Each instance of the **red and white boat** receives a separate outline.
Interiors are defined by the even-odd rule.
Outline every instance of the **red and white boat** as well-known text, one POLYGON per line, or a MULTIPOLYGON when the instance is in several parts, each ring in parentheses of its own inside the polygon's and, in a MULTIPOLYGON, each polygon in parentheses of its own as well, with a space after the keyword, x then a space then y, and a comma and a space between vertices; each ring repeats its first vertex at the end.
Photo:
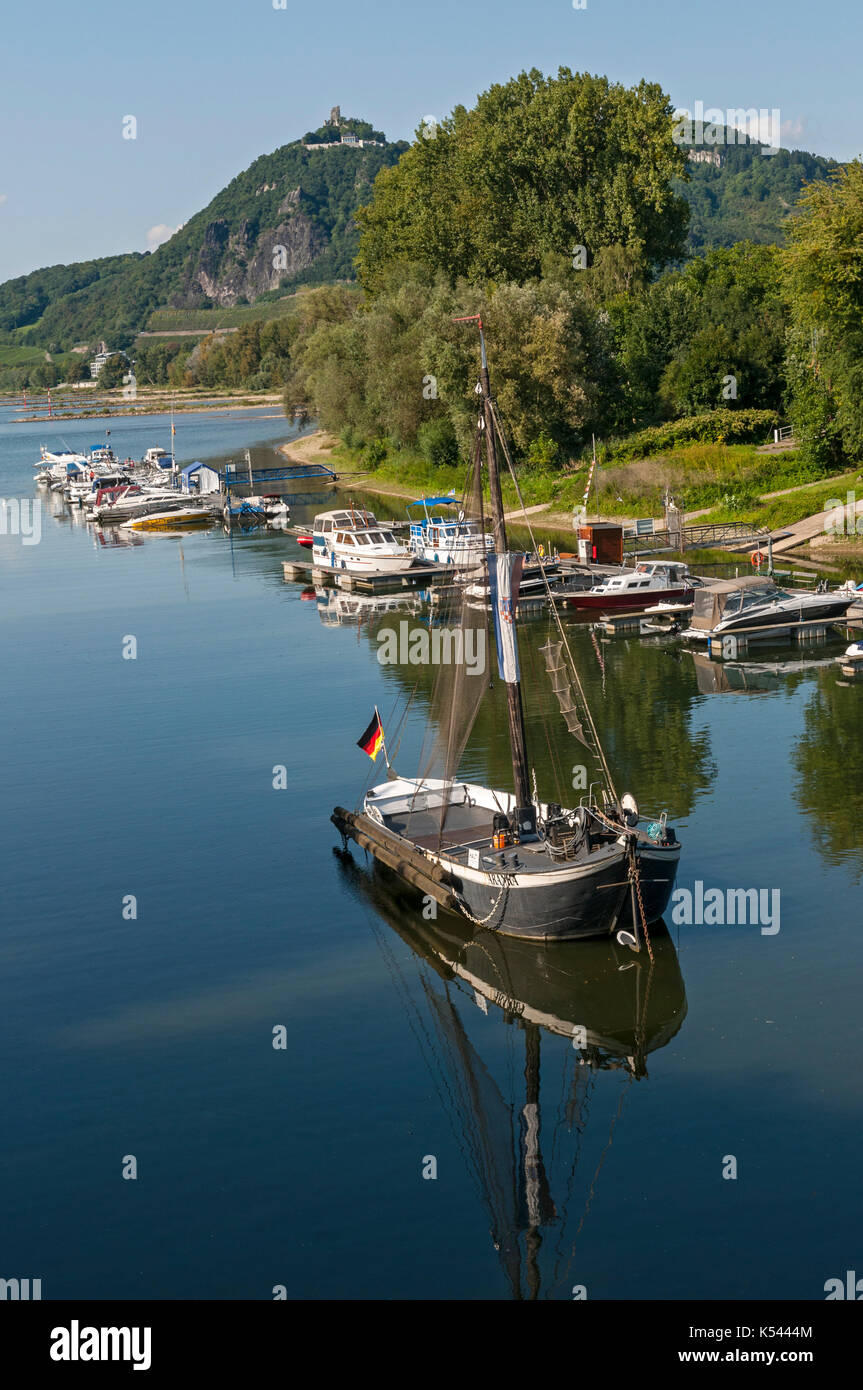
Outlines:
POLYGON ((639 562, 635 568, 606 578, 603 582, 586 590, 567 593, 562 599, 564 605, 579 609, 603 612, 618 610, 637 611, 649 608, 660 602, 667 603, 691 600, 693 591, 686 564, 671 562, 639 562))

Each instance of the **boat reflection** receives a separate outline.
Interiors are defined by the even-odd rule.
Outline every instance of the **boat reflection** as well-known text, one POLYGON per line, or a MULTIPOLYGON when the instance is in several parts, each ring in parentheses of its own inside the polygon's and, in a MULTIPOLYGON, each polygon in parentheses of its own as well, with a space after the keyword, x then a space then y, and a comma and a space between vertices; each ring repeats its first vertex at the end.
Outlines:
MULTIPOLYGON (((314 590, 321 622, 326 626, 361 625, 392 612, 399 612, 414 616, 420 614, 428 601, 428 590, 415 590, 410 592, 380 595, 368 595, 348 592, 324 586, 316 586, 314 590)), ((305 598, 308 591, 304 590, 301 597, 305 598)))
POLYGON ((833 656, 821 658, 754 661, 719 661, 702 652, 686 651, 695 668, 699 694, 738 693, 747 694, 781 690, 788 684, 790 678, 824 667, 833 666, 835 661, 833 656))
POLYGON ((491 1238, 514 1299, 571 1298, 570 1269, 629 1084, 648 1078, 647 1057, 675 1037, 686 1015, 685 989, 674 945, 662 923, 651 926, 652 959, 600 939, 544 946, 471 926, 439 908, 435 921, 423 921, 419 897, 375 860, 368 869, 358 866, 348 851, 334 851, 351 892, 372 910, 373 927, 435 1084, 488 1214, 491 1238), (377 919, 381 919, 407 944, 417 961, 415 980, 377 919))

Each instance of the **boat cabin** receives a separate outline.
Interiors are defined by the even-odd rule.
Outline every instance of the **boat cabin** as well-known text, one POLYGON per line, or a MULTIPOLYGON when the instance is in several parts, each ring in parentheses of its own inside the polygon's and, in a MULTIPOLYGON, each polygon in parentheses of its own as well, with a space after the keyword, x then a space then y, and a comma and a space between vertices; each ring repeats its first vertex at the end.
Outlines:
POLYGON ((450 494, 441 497, 421 498, 407 505, 409 524, 409 546, 417 555, 431 560, 449 563, 474 558, 481 561, 486 551, 493 548, 493 536, 484 532, 480 520, 466 517, 456 498, 450 494), (453 507, 457 509, 454 515, 448 515, 440 509, 444 507, 453 507), (422 515, 414 515, 415 508, 422 508, 422 515))
POLYGON ((342 531, 358 529, 367 529, 378 525, 374 514, 363 508, 352 508, 348 510, 343 510, 326 512, 315 517, 313 525, 313 532, 323 535, 328 535, 336 531, 342 531))
POLYGON ((715 582, 708 588, 696 589, 691 628, 697 631, 712 632, 724 619, 743 614, 747 609, 759 606, 772 599, 786 597, 770 579, 753 576, 715 582))
POLYGON ((605 593, 612 593, 620 591, 628 593, 646 589, 677 589, 688 586, 688 567, 682 563, 658 562, 640 562, 633 570, 606 579, 600 586, 605 593))
POLYGON ((397 544, 396 538, 390 530, 378 523, 373 513, 365 510, 356 510, 325 513, 315 518, 313 528, 316 544, 328 545, 333 543, 359 549, 367 545, 397 544))
POLYGON ((95 494, 106 489, 111 489, 125 487, 132 483, 132 478, 123 472, 109 473, 99 473, 95 471, 91 471, 89 478, 91 486, 91 493, 95 494))

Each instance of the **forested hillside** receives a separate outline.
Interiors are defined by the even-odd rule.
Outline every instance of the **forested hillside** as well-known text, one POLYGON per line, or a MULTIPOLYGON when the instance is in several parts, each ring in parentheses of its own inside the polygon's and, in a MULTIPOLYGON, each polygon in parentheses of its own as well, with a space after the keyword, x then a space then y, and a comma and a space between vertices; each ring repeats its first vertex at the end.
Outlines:
POLYGON ((721 155, 722 165, 689 162, 689 182, 674 185, 688 202, 690 210, 688 250, 696 254, 713 247, 728 246, 742 240, 764 243, 783 244, 787 237, 787 221, 806 183, 826 178, 838 168, 835 161, 797 150, 780 150, 774 154, 761 154, 761 146, 729 144, 715 147, 721 155))
MULTIPOLYGON (((805 184, 827 188, 840 170, 835 162, 792 150, 764 156, 759 145, 717 143, 721 165, 693 162, 672 137, 671 104, 655 83, 626 89, 603 78, 561 70, 555 79, 527 72, 482 94, 471 110, 459 106, 429 137, 389 145, 370 123, 345 118, 255 161, 157 251, 44 269, 0 286, 0 387, 47 386, 86 371, 86 351, 100 340, 131 353, 141 384, 209 385, 252 390, 285 386, 287 405, 308 404, 332 427, 372 442, 390 438, 452 457, 464 431, 457 384, 467 368, 464 341, 447 327, 447 316, 470 304, 486 314, 497 335, 523 345, 507 368, 520 448, 546 461, 577 451, 594 430, 606 438, 718 406, 781 411, 800 403, 809 329, 797 331, 798 356, 787 356, 793 317, 779 247, 787 240, 805 184), (438 379, 437 397, 418 395, 412 373, 438 379), (734 377, 734 398, 719 395, 726 376, 734 377), (346 133, 367 144, 333 144, 346 133)), ((819 395, 810 410, 827 409, 819 395)))
MULTIPOLYGON (((377 172, 396 161, 407 147, 404 142, 360 147, 306 148, 296 141, 254 161, 166 243, 152 253, 117 257, 37 272, 0 285, 0 336, 21 346, 39 346, 55 353, 103 338, 114 348, 128 348, 155 308, 167 305, 190 308, 244 304, 295 285, 351 278, 359 238, 353 215, 358 205, 369 198, 377 172)), ((342 121, 339 132, 372 130, 365 122, 342 121)))

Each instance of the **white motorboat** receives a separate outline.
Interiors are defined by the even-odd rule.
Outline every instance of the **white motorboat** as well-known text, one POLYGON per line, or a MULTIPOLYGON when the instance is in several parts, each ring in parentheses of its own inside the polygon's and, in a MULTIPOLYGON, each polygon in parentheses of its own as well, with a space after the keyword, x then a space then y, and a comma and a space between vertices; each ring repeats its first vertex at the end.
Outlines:
POLYGON ((602 612, 618 610, 637 611, 652 607, 659 602, 672 603, 691 600, 692 588, 686 564, 667 562, 639 562, 633 569, 610 576, 587 590, 577 590, 562 596, 562 603, 573 608, 602 612))
POLYGON ((173 489, 159 488, 138 488, 133 485, 125 492, 120 492, 112 499, 107 499, 92 506, 87 513, 87 519, 97 521, 102 524, 112 524, 125 522, 133 518, 161 511, 174 510, 188 505, 189 499, 173 489))
POLYGON ((290 506, 284 499, 275 494, 267 494, 267 495, 253 496, 244 499, 249 505, 262 512, 268 525, 279 527, 288 526, 290 519, 290 506))
POLYGON ((132 484, 131 478, 126 472, 89 469, 69 483, 64 490, 64 499, 73 505, 92 506, 96 504, 99 493, 108 489, 118 489, 132 484))
POLYGON ((43 446, 40 450, 40 458, 38 463, 34 465, 37 470, 36 482, 64 486, 69 479, 78 475, 88 464, 89 460, 85 454, 74 452, 68 449, 57 452, 48 450, 43 446))
POLYGON ((689 632, 691 636, 705 639, 727 633, 743 632, 756 628, 792 628, 806 622, 842 620, 855 598, 855 593, 844 590, 807 592, 781 589, 771 579, 752 576, 713 583, 710 588, 696 589, 694 596, 693 616, 689 632))
POLYGON ((400 543, 392 532, 377 522, 374 514, 364 509, 351 507, 350 509, 326 512, 315 517, 313 528, 313 563, 318 567, 367 574, 396 573, 408 570, 414 564, 414 555, 410 548, 400 543))
POLYGON ((435 497, 423 497, 407 505, 410 528, 409 545, 419 560, 429 563, 450 564, 460 569, 468 569, 485 565, 486 556, 493 551, 493 537, 483 531, 479 520, 467 517, 453 494, 435 497), (455 508, 455 514, 446 514, 444 507, 455 508), (422 507, 422 513, 415 516, 411 511, 422 507))

